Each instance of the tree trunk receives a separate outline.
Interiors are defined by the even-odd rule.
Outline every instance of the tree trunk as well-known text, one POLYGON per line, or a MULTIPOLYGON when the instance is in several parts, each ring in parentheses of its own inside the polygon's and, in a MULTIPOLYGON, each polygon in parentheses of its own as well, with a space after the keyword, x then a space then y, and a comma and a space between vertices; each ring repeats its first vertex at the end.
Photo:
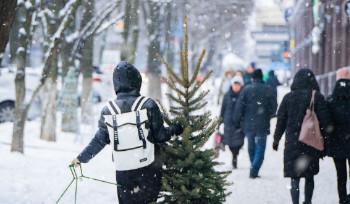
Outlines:
POLYGON ((0 64, 1 64, 3 56, 3 54, 5 51, 9 37, 10 32, 13 21, 16 15, 17 0, 4 0, 0 1, 0 64))
POLYGON ((151 23, 148 26, 148 34, 150 42, 148 46, 147 65, 147 72, 150 79, 149 81, 148 94, 151 98, 161 100, 162 95, 160 83, 161 82, 161 78, 160 61, 155 54, 160 53, 160 46, 159 35, 158 37, 160 30, 160 8, 159 4, 155 3, 150 3, 149 6, 151 23))
POLYGON ((11 28, 9 40, 10 46, 10 62, 11 64, 15 64, 16 63, 17 53, 16 53, 19 46, 19 38, 18 33, 20 26, 19 28, 21 21, 20 23, 20 18, 19 14, 21 9, 17 7, 16 18, 15 16, 14 21, 11 28))
MULTIPOLYGON (((93 79, 92 81, 93 65, 93 48, 94 50, 93 42, 94 38, 93 35, 84 40, 83 45, 81 52, 83 57, 80 61, 81 70, 83 75, 83 84, 81 98, 81 116, 83 116, 85 111, 86 103, 88 102, 89 98, 92 89, 92 85, 93 79)), ((86 6, 86 10, 82 24, 83 25, 90 21, 93 17, 94 9, 94 1, 90 1, 86 6)))
POLYGON ((130 44, 129 42, 128 48, 129 48, 127 57, 127 61, 133 64, 135 60, 135 55, 137 48, 138 41, 139 35, 138 20, 138 16, 139 0, 134 0, 133 2, 133 6, 131 12, 131 21, 132 29, 131 27, 132 33, 132 40, 130 44))
MULTIPOLYGON (((42 107, 41 126, 40 139, 51 141, 56 141, 56 116, 57 94, 57 88, 58 66, 58 54, 56 53, 52 60, 50 67, 49 73, 46 81, 43 87, 42 94, 42 107)), ((59 17, 59 13, 60 9, 64 6, 63 2, 59 0, 54 0, 47 4, 47 8, 53 11, 54 15, 53 16, 47 15, 48 27, 48 35, 46 41, 50 42, 50 38, 57 30, 60 22, 59 17)))
POLYGON ((31 10, 25 9, 21 7, 18 13, 18 18, 23 19, 27 19, 19 23, 19 26, 24 29, 25 33, 21 32, 20 31, 19 35, 17 31, 18 39, 18 44, 19 50, 18 48, 16 58, 17 66, 17 70, 15 80, 15 92, 16 96, 15 107, 14 122, 12 139, 11 150, 13 152, 15 151, 23 153, 23 144, 24 128, 28 112, 24 108, 25 104, 24 103, 26 86, 25 85, 25 71, 28 45, 30 44, 27 42, 32 40, 29 36, 29 31, 31 27, 31 20, 33 12, 31 10))
POLYGON ((147 65, 148 74, 150 81, 149 79, 148 96, 154 99, 158 99, 161 100, 162 96, 161 87, 161 79, 160 60, 156 58, 156 53, 159 53, 160 47, 160 43, 157 39, 153 41, 152 40, 148 48, 147 65))
POLYGON ((128 50, 128 39, 130 27, 131 16, 131 12, 132 0, 125 0, 124 11, 124 26, 122 35, 123 39, 123 42, 121 48, 120 60, 123 61, 127 60, 128 50))
MULTIPOLYGON (((57 86, 56 79, 50 78, 49 77, 46 81, 42 91, 43 92, 42 103, 41 129, 40 138, 41 139, 48 141, 56 141, 56 98, 57 86)), ((55 65, 53 65, 53 69, 55 69, 55 65)))

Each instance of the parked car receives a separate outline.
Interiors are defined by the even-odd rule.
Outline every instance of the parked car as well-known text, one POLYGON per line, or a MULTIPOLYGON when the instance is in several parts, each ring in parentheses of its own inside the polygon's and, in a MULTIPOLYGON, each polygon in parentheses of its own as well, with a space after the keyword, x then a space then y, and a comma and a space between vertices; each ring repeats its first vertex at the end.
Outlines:
MULTIPOLYGON (((0 68, 0 123, 14 120, 15 98, 15 73, 12 68, 6 67, 0 68)), ((24 104, 28 104, 31 98, 32 94, 34 90, 37 86, 39 82, 40 78, 40 71, 29 67, 26 71, 26 76, 25 80, 26 86, 26 90, 24 104)), ((30 120, 40 116, 41 114, 41 101, 38 96, 34 101, 29 110, 28 115, 28 119, 30 120)))

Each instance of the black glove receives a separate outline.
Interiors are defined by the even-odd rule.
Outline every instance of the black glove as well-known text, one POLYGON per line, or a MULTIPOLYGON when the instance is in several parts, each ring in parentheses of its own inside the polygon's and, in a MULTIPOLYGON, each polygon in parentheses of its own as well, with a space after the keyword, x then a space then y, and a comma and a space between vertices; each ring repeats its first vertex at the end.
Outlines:
POLYGON ((183 128, 181 124, 182 123, 177 123, 173 125, 174 130, 174 134, 177 135, 181 135, 183 132, 183 128))
POLYGON ((275 142, 274 140, 273 145, 273 150, 278 151, 278 144, 279 146, 278 142, 275 142))

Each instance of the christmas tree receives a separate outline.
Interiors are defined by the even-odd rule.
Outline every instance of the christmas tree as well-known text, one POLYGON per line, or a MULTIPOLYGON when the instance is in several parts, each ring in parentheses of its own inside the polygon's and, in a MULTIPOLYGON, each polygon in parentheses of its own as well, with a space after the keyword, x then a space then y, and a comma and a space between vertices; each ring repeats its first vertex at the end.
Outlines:
POLYGON ((163 183, 161 195, 163 203, 198 203, 202 204, 207 203, 223 203, 229 193, 224 191, 229 184, 226 180, 229 172, 221 172, 217 171, 213 168, 221 164, 213 160, 215 154, 212 149, 202 149, 203 146, 214 132, 218 124, 219 119, 211 119, 211 113, 208 111, 203 113, 202 108, 208 103, 203 100, 210 91, 199 91, 200 88, 213 72, 211 70, 201 81, 197 80, 200 65, 205 54, 205 50, 202 52, 192 76, 189 75, 188 56, 188 43, 187 20, 186 16, 184 17, 185 35, 185 46, 184 50, 180 52, 181 64, 181 76, 177 76, 159 54, 158 56, 164 64, 168 72, 169 77, 164 79, 169 87, 172 89, 175 94, 167 93, 168 98, 175 102, 176 106, 171 106, 170 111, 171 117, 166 112, 162 106, 163 118, 168 125, 177 122, 181 122, 184 128, 183 134, 171 140, 163 149, 165 163, 165 167, 163 175, 163 183))

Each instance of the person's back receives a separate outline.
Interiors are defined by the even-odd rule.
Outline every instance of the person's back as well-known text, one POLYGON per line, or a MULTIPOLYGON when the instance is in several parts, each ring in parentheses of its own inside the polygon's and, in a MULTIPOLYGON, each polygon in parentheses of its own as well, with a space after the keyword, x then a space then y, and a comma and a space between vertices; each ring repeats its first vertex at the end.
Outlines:
POLYGON ((270 88, 259 79, 254 79, 253 83, 248 85, 244 87, 240 95, 239 100, 236 106, 235 117, 235 123, 239 123, 242 119, 243 124, 243 128, 244 132, 254 132, 258 133, 269 134, 270 124, 270 120, 274 115, 277 108, 277 100, 276 95, 271 88, 270 88))
POLYGON ((262 72, 259 68, 253 72, 253 83, 243 88, 235 107, 235 113, 234 123, 237 129, 243 128, 244 133, 248 139, 248 150, 251 163, 250 178, 257 178, 259 170, 262 164, 263 163, 266 145, 266 137, 270 131, 270 120, 274 115, 277 108, 277 100, 276 95, 273 90, 265 85, 262 80, 262 72))
POLYGON ((267 86, 268 86, 277 91, 277 87, 280 85, 281 85, 279 81, 275 75, 273 70, 272 69, 269 73, 269 76, 266 82, 267 86))
MULTIPOLYGON (((126 114, 136 110, 147 110, 147 116, 142 115, 148 119, 139 125, 137 113, 133 119, 138 124, 131 128, 137 128, 136 132, 138 133, 137 138, 149 144, 154 144, 154 152, 152 152, 155 160, 146 166, 139 164, 125 165, 128 167, 137 167, 124 170, 120 170, 126 167, 122 167, 118 166, 123 164, 119 162, 128 158, 112 157, 116 167, 116 177, 117 183, 121 185, 117 187, 118 193, 118 197, 119 203, 147 203, 156 201, 161 187, 161 174, 162 162, 160 159, 160 153, 158 143, 168 141, 173 134, 178 135, 182 133, 182 127, 178 123, 167 128, 164 127, 161 113, 156 103, 151 99, 144 97, 140 97, 140 90, 142 82, 141 76, 137 69, 132 65, 126 62, 120 62, 114 70, 113 77, 114 88, 118 98, 110 102, 103 108, 98 124, 99 128, 94 137, 86 148, 81 152, 77 158, 73 159, 72 163, 81 162, 86 163, 96 155, 108 144, 113 144, 113 156, 118 154, 118 149, 114 145, 120 145, 121 139, 130 139, 128 135, 120 135, 118 122, 122 122, 114 119, 120 114, 126 114), (113 117, 113 122, 109 121, 112 124, 107 124, 111 116, 113 117)), ((131 151, 136 148, 131 148, 124 151, 131 151)), ((138 160, 136 162, 143 162, 146 160, 138 160)))
POLYGON ((348 68, 342 68, 337 71, 337 79, 335 87, 332 94, 328 98, 328 106, 333 124, 333 131, 328 141, 326 141, 326 146, 327 152, 329 156, 333 157, 337 172, 338 193, 339 197, 339 203, 349 203, 349 197, 347 200, 347 191, 346 187, 347 179, 347 162, 350 168, 350 73, 348 68))
POLYGON ((328 105, 330 112, 331 118, 333 122, 334 128, 332 135, 330 150, 330 156, 341 158, 350 158, 350 79, 339 79, 336 83, 334 90, 332 94, 328 99, 328 105))
POLYGON ((327 136, 327 130, 329 130, 329 115, 324 97, 320 92, 316 79, 313 73, 310 69, 301 69, 295 75, 291 88, 291 92, 285 95, 280 105, 277 115, 277 122, 274 137, 273 148, 276 152, 278 149, 279 141, 285 132, 284 158, 284 177, 291 178, 291 195, 293 203, 295 204, 299 203, 299 188, 300 178, 305 178, 305 204, 311 204, 314 186, 314 175, 318 174, 319 170, 319 159, 322 155, 320 151, 299 141, 299 137, 304 118, 307 110, 310 106, 313 90, 316 90, 314 97, 313 107, 318 119, 320 126, 320 130, 323 136, 327 136))

